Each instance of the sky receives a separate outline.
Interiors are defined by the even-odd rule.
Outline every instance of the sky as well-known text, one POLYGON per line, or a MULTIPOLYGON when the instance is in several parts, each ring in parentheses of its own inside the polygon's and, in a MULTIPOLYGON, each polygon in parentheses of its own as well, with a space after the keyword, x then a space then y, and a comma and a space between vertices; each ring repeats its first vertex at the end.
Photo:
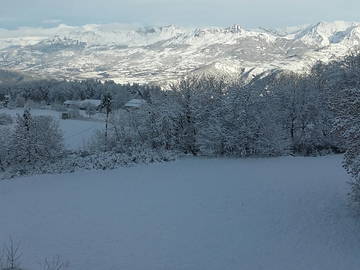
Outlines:
POLYGON ((187 0, 55 0, 0 0, 0 28, 6 28, 11 29, 24 26, 35 26, 50 27, 61 23, 71 25, 110 23, 140 24, 147 25, 162 25, 173 24, 185 26, 226 26, 237 24, 250 28, 263 27, 275 28, 282 27, 315 23, 321 21, 333 21, 337 20, 354 21, 360 21, 360 0, 354 0, 187 0))

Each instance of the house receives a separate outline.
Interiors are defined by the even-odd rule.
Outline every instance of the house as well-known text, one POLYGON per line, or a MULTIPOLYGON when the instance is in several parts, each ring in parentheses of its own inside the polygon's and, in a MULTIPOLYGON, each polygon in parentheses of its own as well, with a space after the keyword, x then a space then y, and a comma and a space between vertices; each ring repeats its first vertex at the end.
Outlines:
POLYGON ((64 106, 68 108, 75 107, 79 107, 79 102, 81 101, 71 100, 67 100, 63 103, 64 105, 64 106))
POLYGON ((141 107, 145 104, 146 104, 146 101, 143 99, 132 99, 126 103, 125 106, 126 109, 131 110, 137 109, 141 107))
POLYGON ((97 110, 100 110, 101 102, 101 100, 93 99, 87 99, 83 100, 68 100, 64 102, 64 105, 69 108, 77 108, 81 110, 85 110, 90 107, 91 108, 93 108, 97 110))

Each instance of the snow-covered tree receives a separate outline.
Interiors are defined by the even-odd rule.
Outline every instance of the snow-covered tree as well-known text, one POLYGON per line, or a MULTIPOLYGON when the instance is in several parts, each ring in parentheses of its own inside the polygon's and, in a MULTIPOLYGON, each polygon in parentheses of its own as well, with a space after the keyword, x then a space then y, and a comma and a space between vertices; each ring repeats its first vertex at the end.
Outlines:
POLYGON ((10 162, 10 150, 11 150, 10 146, 12 134, 12 130, 8 127, 0 126, 0 169, 3 170, 8 167, 8 166, 10 162))
POLYGON ((196 124, 197 120, 197 112, 201 109, 197 106, 199 101, 198 96, 200 94, 201 82, 195 77, 191 77, 186 79, 181 80, 178 84, 172 86, 172 91, 174 91, 174 95, 175 101, 178 105, 177 109, 179 114, 178 123, 178 140, 179 148, 183 150, 186 153, 190 153, 196 155, 199 151, 197 143, 198 129, 196 124))
POLYGON ((45 116, 39 116, 33 117, 31 114, 29 109, 25 109, 23 115, 18 115, 17 118, 15 128, 12 136, 10 149, 11 158, 11 162, 16 164, 23 163, 30 163, 45 159, 50 160, 61 156, 63 152, 63 140, 61 132, 57 123, 51 117, 45 116))
POLYGON ((352 197, 356 202, 360 203, 360 88, 352 88, 341 90, 341 94, 337 104, 337 108, 338 116, 336 120, 336 130, 344 139, 346 151, 344 158, 344 166, 349 174, 353 177, 352 187, 353 187, 352 197))

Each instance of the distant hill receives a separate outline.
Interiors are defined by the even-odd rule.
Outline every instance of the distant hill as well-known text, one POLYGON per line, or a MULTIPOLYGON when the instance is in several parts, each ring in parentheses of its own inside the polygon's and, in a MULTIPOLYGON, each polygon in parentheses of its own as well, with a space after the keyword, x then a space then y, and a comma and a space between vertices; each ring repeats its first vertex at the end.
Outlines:
POLYGON ((0 84, 12 84, 35 79, 35 78, 29 75, 18 72, 8 70, 4 70, 0 69, 0 84))

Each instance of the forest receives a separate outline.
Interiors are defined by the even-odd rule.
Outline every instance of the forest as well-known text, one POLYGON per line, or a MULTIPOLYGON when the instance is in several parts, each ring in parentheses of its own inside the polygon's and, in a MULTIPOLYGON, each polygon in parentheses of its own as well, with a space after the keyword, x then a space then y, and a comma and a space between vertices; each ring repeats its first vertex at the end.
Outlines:
MULTIPOLYGON (((74 166, 90 168, 111 168, 119 164, 141 160, 167 160, 177 156, 186 155, 213 157, 233 157, 240 158, 290 155, 299 156, 312 156, 339 153, 344 153, 344 167, 353 178, 351 195, 354 201, 360 202, 360 52, 354 51, 343 59, 325 63, 318 62, 307 72, 302 74, 282 71, 276 71, 269 74, 256 76, 251 81, 231 80, 224 76, 188 76, 164 89, 149 85, 120 85, 113 82, 102 82, 94 80, 78 81, 39 80, 5 84, 0 84, 0 100, 4 101, 8 96, 6 107, 25 107, 24 114, 17 117, 14 130, 0 124, 0 164, 3 171, 11 171, 17 174, 28 174, 28 171, 49 168, 44 172, 74 171, 74 166), (61 137, 56 121, 48 117, 32 116, 26 104, 35 103, 50 106, 62 105, 65 100, 82 100, 85 99, 101 99, 103 111, 106 115, 106 128, 97 134, 82 151, 70 153, 64 149, 61 137), (140 98, 146 100, 145 105, 135 110, 124 110, 123 106, 130 98, 140 98)), ((6 120, 6 115, 1 115, 0 123, 6 120)))

